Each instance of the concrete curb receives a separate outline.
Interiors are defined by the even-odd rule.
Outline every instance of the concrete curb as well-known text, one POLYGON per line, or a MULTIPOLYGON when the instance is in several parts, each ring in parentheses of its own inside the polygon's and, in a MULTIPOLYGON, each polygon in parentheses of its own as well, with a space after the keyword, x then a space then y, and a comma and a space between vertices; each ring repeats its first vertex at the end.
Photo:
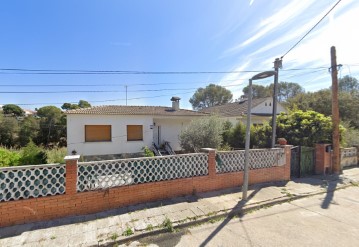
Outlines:
MULTIPOLYGON (((325 191, 318 191, 306 194, 290 196, 286 195, 281 198, 278 198, 264 202, 250 205, 240 208, 233 207, 235 208, 225 210, 217 211, 215 215, 209 216, 204 215, 199 217, 199 219, 192 220, 188 222, 178 221, 172 222, 174 226, 174 229, 184 229, 198 225, 207 223, 212 220, 217 221, 222 218, 232 218, 236 216, 240 216, 245 214, 251 211, 259 210, 263 208, 269 207, 280 204, 297 200, 304 198, 327 193, 342 189, 354 186, 358 186, 350 181, 349 184, 344 184, 333 189, 329 189, 325 191)), ((154 236, 160 234, 166 233, 170 233, 167 229, 161 228, 150 231, 142 231, 137 233, 135 232, 133 236, 124 237, 120 239, 103 243, 99 243, 98 245, 91 245, 94 246, 112 246, 115 244, 124 244, 130 242, 137 241, 144 238, 154 236)), ((155 228, 162 227, 160 226, 156 226, 155 228)))

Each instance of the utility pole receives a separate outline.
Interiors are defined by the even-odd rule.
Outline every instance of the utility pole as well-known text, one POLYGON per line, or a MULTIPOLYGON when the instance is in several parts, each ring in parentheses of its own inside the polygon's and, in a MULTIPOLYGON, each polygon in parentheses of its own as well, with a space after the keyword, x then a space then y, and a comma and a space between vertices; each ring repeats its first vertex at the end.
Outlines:
POLYGON ((335 46, 331 46, 331 66, 330 71, 331 69, 332 85, 332 125, 333 129, 332 131, 333 153, 332 161, 333 168, 332 166, 333 171, 336 175, 341 173, 340 157, 340 149, 339 136, 340 138, 339 129, 339 111, 338 88, 338 76, 337 78, 338 72, 337 67, 338 67, 336 59, 336 50, 335 46))
POLYGON ((273 148, 275 147, 276 139, 276 127, 277 109, 277 104, 278 86, 278 76, 279 68, 282 68, 282 60, 278 58, 276 58, 274 62, 274 68, 276 73, 275 73, 274 77, 273 102, 272 121, 272 139, 271 148, 273 148))

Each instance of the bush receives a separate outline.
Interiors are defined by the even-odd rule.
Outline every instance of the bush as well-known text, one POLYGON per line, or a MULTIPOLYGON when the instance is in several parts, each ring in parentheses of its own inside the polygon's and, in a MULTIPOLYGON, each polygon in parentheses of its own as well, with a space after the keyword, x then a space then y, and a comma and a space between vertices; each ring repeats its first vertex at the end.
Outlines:
POLYGON ((0 148, 0 167, 15 166, 19 165, 20 160, 20 156, 18 152, 14 151, 10 151, 6 149, 2 148, 0 148))
POLYGON ((154 157, 155 156, 153 152, 146 146, 145 145, 142 149, 144 152, 144 156, 147 157, 154 157))
POLYGON ((346 147, 358 146, 359 144, 359 129, 356 129, 352 127, 349 126, 351 125, 347 122, 342 124, 346 127, 346 129, 342 135, 343 145, 346 147))
POLYGON ((222 141, 222 135, 223 129, 222 124, 222 120, 215 116, 210 116, 212 117, 198 119, 191 122, 183 132, 179 135, 180 144, 183 149, 188 152, 195 152, 202 148, 220 148, 222 141))
MULTIPOLYGON (((277 138, 285 138, 289 144, 294 145, 308 146, 311 147, 315 145, 315 143, 332 143, 332 121, 330 117, 327 117, 320 113, 313 111, 300 111, 290 112, 289 114, 285 114, 281 113, 277 118, 277 138)), ((344 127, 340 125, 340 132, 343 133, 344 127)))
POLYGON ((67 154, 67 148, 58 148, 54 149, 46 150, 47 159, 47 163, 65 163, 64 158, 67 154))
POLYGON ((20 164, 23 165, 27 165, 46 164, 47 162, 47 156, 46 152, 39 147, 35 145, 31 140, 21 151, 21 155, 20 164))

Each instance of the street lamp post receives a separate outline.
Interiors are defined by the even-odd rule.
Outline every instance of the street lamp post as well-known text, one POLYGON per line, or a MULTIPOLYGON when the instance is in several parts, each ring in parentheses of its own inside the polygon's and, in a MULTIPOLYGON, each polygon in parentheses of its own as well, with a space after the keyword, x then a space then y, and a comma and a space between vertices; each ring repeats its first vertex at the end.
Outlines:
POLYGON ((247 124, 246 128, 245 145, 245 156, 244 173, 242 191, 242 200, 247 200, 248 183, 249 179, 249 157, 250 137, 251 113, 252 101, 252 80, 258 80, 270 77, 276 74, 276 72, 274 71, 266 71, 255 75, 255 76, 249 79, 249 89, 248 96, 247 117, 247 124))

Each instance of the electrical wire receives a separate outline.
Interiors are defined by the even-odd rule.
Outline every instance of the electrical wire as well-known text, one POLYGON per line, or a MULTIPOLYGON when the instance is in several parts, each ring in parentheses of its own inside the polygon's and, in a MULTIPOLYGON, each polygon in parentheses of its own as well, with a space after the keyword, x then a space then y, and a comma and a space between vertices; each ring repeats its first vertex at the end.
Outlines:
POLYGON ((312 30, 314 30, 315 27, 330 13, 341 1, 342 0, 338 0, 332 8, 317 22, 304 36, 289 49, 285 54, 281 56, 281 60, 282 59, 300 43, 312 30))
MULTIPOLYGON (((127 75, 149 74, 158 75, 186 74, 231 74, 246 73, 263 72, 260 70, 250 70, 236 71, 238 70, 230 71, 133 71, 111 70, 66 70, 56 69, 52 70, 44 69, 35 69, 13 68, 0 68, 0 74, 35 74, 58 75, 62 75, 60 74, 69 75, 74 75, 78 74, 83 75, 89 74, 90 75, 122 74, 127 75)), ((293 69, 282 70, 284 71, 299 70, 304 70, 317 69, 319 68, 295 68, 293 69)))

